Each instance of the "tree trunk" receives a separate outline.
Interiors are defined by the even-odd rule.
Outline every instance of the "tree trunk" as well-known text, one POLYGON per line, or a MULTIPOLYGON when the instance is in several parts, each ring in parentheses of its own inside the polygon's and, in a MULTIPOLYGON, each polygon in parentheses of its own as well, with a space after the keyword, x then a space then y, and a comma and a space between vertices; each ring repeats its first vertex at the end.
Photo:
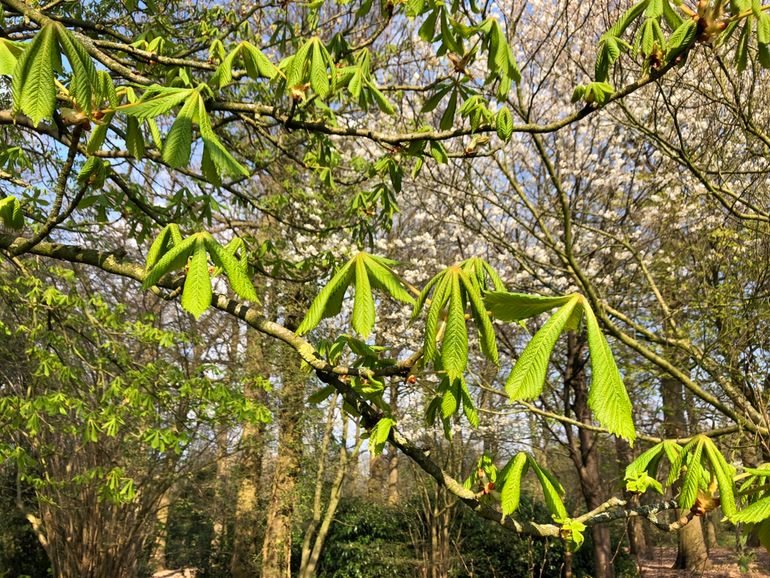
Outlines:
MULTIPOLYGON (((636 517, 630 517, 627 522, 627 533, 629 541, 630 552, 638 561, 650 558, 652 553, 648 543, 643 519, 636 517)), ((615 444, 619 476, 623 480, 625 469, 634 459, 632 448, 626 441, 620 438, 616 438, 615 444)), ((638 494, 624 491, 624 497, 628 502, 628 508, 637 508, 640 504, 640 497, 638 494)))
MULTIPOLYGON (((700 571, 707 568, 711 565, 708 556, 708 550, 705 542, 700 518, 696 516, 678 532, 678 552, 674 568, 695 571, 700 571)), ((685 398, 682 384, 673 377, 663 377, 661 381, 661 394, 663 403, 664 425, 665 437, 672 438, 688 436, 688 426, 685 415, 685 398)), ((680 517, 688 512, 679 512, 680 517)))
MULTIPOLYGON (((252 578, 257 572, 256 562, 258 497, 257 489, 260 485, 262 474, 262 464, 264 445, 265 424, 244 423, 241 437, 238 470, 238 485, 235 508, 232 553, 230 564, 232 578, 252 578)), ((265 390, 261 383, 268 378, 269 371, 266 364, 262 344, 262 338, 255 330, 247 330, 246 339, 246 348, 244 394, 248 399, 260 403, 265 402, 265 390)))
MULTIPOLYGON (((569 425, 566 429, 569 443, 570 455, 576 468, 586 507, 591 510, 601 505, 606 499, 606 484, 601 477, 595 433, 584 428, 578 428, 576 437, 569 425)), ((573 392, 573 411, 578 420, 585 423, 591 423, 591 413, 588 407, 588 392, 584 367, 585 363, 584 352, 586 342, 573 331, 568 336, 568 354, 567 369, 564 379, 565 390, 573 392)), ((591 527, 593 546, 594 578, 613 578, 612 547, 609 526, 602 524, 598 524, 591 527)))
MULTIPOLYGON (((398 451, 392 447, 389 449, 388 472, 388 504, 392 505, 396 505, 400 502, 399 488, 398 451)), ((399 397, 398 384, 398 379, 391 380, 390 395, 390 404, 393 415, 397 415, 399 397)))
MULTIPOLYGON (((280 405, 277 415, 277 423, 280 428, 276 460, 267 512, 266 526, 262 552, 262 570, 261 575, 265 578, 290 578, 291 546, 291 532, 294 509, 297 499, 295 490, 300 473, 300 460, 302 453, 303 414, 305 390, 305 378, 294 357, 285 345, 277 354, 279 359, 285 360, 280 372, 282 382, 279 393, 280 405)), ((299 321, 291 314, 287 319, 286 326, 292 330, 296 329, 299 321)))

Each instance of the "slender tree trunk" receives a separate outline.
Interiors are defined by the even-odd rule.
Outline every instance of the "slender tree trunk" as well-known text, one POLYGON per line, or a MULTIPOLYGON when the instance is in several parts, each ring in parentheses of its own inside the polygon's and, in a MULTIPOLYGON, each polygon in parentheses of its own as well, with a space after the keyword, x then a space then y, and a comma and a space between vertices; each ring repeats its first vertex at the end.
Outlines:
MULTIPOLYGON (((396 505, 400 502, 399 488, 398 451, 391 447, 389 450, 388 473, 388 504, 392 505, 396 505)), ((391 380, 390 395, 390 405, 394 416, 397 415, 399 396, 398 383, 398 379, 391 380)))
MULTIPOLYGON (((264 424, 245 423, 241 435, 238 470, 238 486, 235 507, 232 553, 230 564, 232 578, 252 578, 257 572, 256 558, 257 540, 258 487, 261 483, 265 428, 264 424)), ((247 329, 244 389, 245 397, 260 404, 265 401, 265 392, 261 382, 267 379, 269 374, 262 345, 262 337, 255 331, 247 329)))
MULTIPOLYGON (((699 571, 711 566, 708 556, 708 550, 704 539, 700 516, 696 516, 678 532, 678 554, 673 568, 699 571)), ((666 437, 673 438, 688 436, 688 426, 685 415, 685 398, 682 384, 677 380, 671 377, 663 377, 661 381, 661 394, 663 403, 664 423, 664 429, 666 437)), ((679 514, 685 515, 686 511, 679 514)))
POLYGON ((156 515, 156 522, 158 529, 154 539, 154 542, 150 559, 150 566, 155 572, 166 569, 166 549, 167 527, 169 511, 171 502, 169 497, 169 493, 165 492, 161 498, 156 515))
MULTIPOLYGON (((587 509, 592 510, 605 502, 607 489, 601 477, 599 459, 596 443, 597 441, 595 433, 584 428, 578 428, 576 437, 569 426, 567 428, 570 454, 577 471, 581 489, 587 509)), ((591 423, 591 414, 588 404, 588 391, 584 369, 585 359, 585 341, 574 332, 570 332, 568 339, 568 360, 565 378, 565 389, 573 391, 573 410, 577 419, 585 423, 591 423)), ((612 578, 614 574, 611 539, 609 527, 603 524, 598 524, 591 527, 593 547, 594 578, 612 578)))
MULTIPOLYGON (((303 415, 305 390, 305 377, 286 346, 282 346, 277 356, 285 361, 280 372, 282 383, 280 389, 280 406, 276 416, 279 429, 278 444, 276 460, 267 512, 266 527, 262 551, 262 578, 291 578, 291 533, 294 508, 297 501, 296 488, 300 472, 300 461, 302 453, 303 415)), ((298 325, 297 315, 289 315, 286 324, 288 328, 294 330, 298 325)))
MULTIPOLYGON (((651 552, 648 544, 643 520, 637 517, 628 518, 627 525, 627 532, 631 554, 636 557, 637 561, 647 559, 651 557, 651 552)), ((615 442, 619 479, 623 479, 624 471, 628 464, 632 462, 634 458, 631 446, 624 440, 617 437, 615 442)), ((640 497, 637 493, 624 492, 624 496, 628 503, 628 507, 635 508, 640 505, 640 497)))

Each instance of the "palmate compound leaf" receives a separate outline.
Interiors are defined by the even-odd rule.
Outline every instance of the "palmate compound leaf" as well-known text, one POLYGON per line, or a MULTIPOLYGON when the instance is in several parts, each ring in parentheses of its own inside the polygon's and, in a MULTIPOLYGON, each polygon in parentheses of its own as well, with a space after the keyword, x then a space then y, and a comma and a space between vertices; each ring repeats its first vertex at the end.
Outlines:
POLYGON ((334 316, 340 312, 342 301, 348 287, 353 283, 357 287, 354 300, 353 323, 354 329, 364 337, 369 335, 374 324, 374 298, 372 294, 372 287, 381 290, 400 301, 410 302, 411 298, 405 290, 402 281, 390 268, 395 262, 368 254, 364 252, 360 252, 338 270, 315 298, 298 329, 298 334, 306 333, 316 327, 322 319, 334 316))
POLYGON ((172 224, 165 227, 153 243, 148 254, 146 267, 149 272, 143 283, 143 288, 148 288, 157 283, 165 275, 189 264, 181 301, 183 308, 190 312, 197 318, 210 304, 212 298, 210 272, 208 262, 209 255, 216 266, 221 268, 234 292, 243 298, 255 302, 260 301, 248 276, 245 262, 236 259, 231 252, 217 243, 208 232, 197 233, 183 240, 176 225, 172 224), (203 281, 203 264, 205 264, 206 283, 203 281))
POLYGON ((633 443, 636 437, 633 421, 631 402, 606 339, 602 333, 592 309, 586 305, 584 306, 589 347, 589 353, 591 360, 592 382, 588 400, 588 404, 599 422, 612 433, 633 443))
POLYGON ((518 359, 506 383, 506 390, 511 400, 527 400, 537 398, 541 393, 545 380, 548 363, 557 339, 564 329, 567 322, 582 297, 573 294, 565 304, 561 306, 532 338, 518 359))
POLYGON ((481 279, 477 278, 477 263, 473 258, 452 266, 439 273, 430 280, 421 293, 415 305, 412 320, 418 316, 432 291, 432 296, 426 319, 424 345, 424 356, 426 360, 434 361, 440 352, 436 342, 441 338, 441 363, 443 368, 452 379, 456 378, 464 372, 468 353, 468 336, 465 315, 466 305, 470 305, 471 315, 478 329, 482 352, 495 363, 499 363, 494 331, 482 298, 481 292, 487 283, 487 275, 497 287, 497 275, 488 271, 484 262, 480 260, 481 279), (439 330, 439 322, 442 312, 446 312, 446 325, 442 336, 439 330), (458 315, 462 310, 462 318, 458 315))

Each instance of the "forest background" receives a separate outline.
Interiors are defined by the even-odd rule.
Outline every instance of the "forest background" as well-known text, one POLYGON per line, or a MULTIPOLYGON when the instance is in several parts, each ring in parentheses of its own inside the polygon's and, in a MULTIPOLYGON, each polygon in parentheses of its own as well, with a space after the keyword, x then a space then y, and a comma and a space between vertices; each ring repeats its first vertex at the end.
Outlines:
POLYGON ((0 576, 134 577, 179 567, 197 567, 199 576, 633 576, 658 544, 677 546, 677 568, 707 569, 710 547, 729 545, 748 566, 759 543, 770 544, 768 381, 768 96, 764 89, 770 58, 769 8, 751 0, 604 2, 361 1, 233 3, 117 0, 87 2, 0 0, 0 251, 0 356, 0 576))

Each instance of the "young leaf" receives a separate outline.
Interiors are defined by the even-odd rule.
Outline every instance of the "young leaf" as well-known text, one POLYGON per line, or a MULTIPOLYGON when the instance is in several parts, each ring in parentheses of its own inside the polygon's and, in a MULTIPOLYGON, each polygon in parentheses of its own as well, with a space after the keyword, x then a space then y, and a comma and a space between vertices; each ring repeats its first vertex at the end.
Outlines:
POLYGON ((153 242, 148 253, 146 260, 146 270, 151 270, 158 261, 160 257, 181 241, 181 236, 178 225, 174 224, 170 224, 165 226, 153 242))
POLYGON ((392 428, 395 424, 394 420, 390 418, 382 418, 377 423, 370 431, 369 440, 369 445, 372 455, 377 455, 381 454, 388 439, 392 428))
POLYGON ((323 318, 328 316, 328 305, 333 295, 341 293, 343 296, 345 291, 352 281, 355 274, 352 260, 341 267, 319 293, 313 301, 297 331, 298 335, 304 334, 316 327, 323 318))
POLYGON ((180 111, 170 130, 165 142, 162 155, 164 161, 174 168, 179 168, 187 165, 190 159, 192 139, 192 129, 193 121, 197 113, 200 97, 196 91, 189 97, 180 111))
POLYGON ((632 414, 632 405, 606 339, 602 333, 593 311, 585 304, 585 312, 592 372, 592 385, 589 393, 588 404, 599 422, 612 433, 633 443, 636 436, 632 414))
POLYGON ((521 489, 521 481, 528 468, 528 459, 526 453, 520 452, 512 459, 511 464, 507 471, 501 493, 501 500, 502 512, 504 516, 512 514, 518 507, 520 499, 521 489))
POLYGON ((486 357, 492 361, 497 365, 499 361, 494 328, 484 305, 484 302, 476 286, 474 285, 466 274, 462 274, 460 278, 471 306, 471 313, 479 333, 481 348, 486 357))
POLYGON ((522 353, 512 371, 506 383, 506 390, 511 400, 524 399, 533 399, 539 396, 544 384, 548 363, 555 344, 574 308, 580 299, 580 295, 573 295, 543 326, 532 338, 522 353))
POLYGON ((436 358, 438 352, 436 343, 438 328, 438 322, 440 313, 448 299, 451 292, 451 281, 449 276, 445 271, 436 276, 440 278, 440 282, 436 285, 426 319, 424 342, 424 355, 427 361, 431 361, 436 358))
POLYGON ((513 121, 510 110, 506 106, 502 106, 497 114, 496 121, 496 129, 498 137, 505 142, 509 141, 513 133, 513 121))
POLYGON ((327 73, 325 60, 322 53, 319 39, 314 39, 311 59, 310 78, 311 86, 316 93, 323 99, 327 97, 330 90, 329 79, 327 73))
POLYGON ((556 297, 547 297, 536 295, 496 291, 485 294, 484 299, 487 308, 493 316, 504 321, 514 322, 523 320, 551 310, 555 307, 563 305, 571 299, 571 295, 556 297))
POLYGON ((55 23, 49 23, 42 28, 19 58, 14 69, 12 86, 14 107, 31 118, 32 122, 36 125, 43 119, 47 119, 52 117, 56 101, 56 89, 54 81, 54 68, 60 58, 56 42, 55 23))
POLYGON ((732 515, 730 519, 735 523, 758 523, 770 518, 770 495, 751 504, 742 510, 732 515))
POLYGON ((703 473, 703 466, 701 460, 703 449, 703 440, 699 439, 696 444, 693 452, 687 465, 687 469, 681 491, 679 501, 680 506, 684 509, 690 509, 697 499, 698 491, 703 473))
POLYGON ((151 86, 144 94, 141 100, 136 103, 132 103, 120 106, 117 110, 120 110, 131 116, 144 120, 157 117, 165 114, 189 98, 190 94, 196 89, 151 86))
POLYGON ((461 272, 459 268, 449 271, 450 283, 449 307, 444 337, 442 342, 441 355, 442 365, 450 380, 461 379, 466 367, 468 352, 468 339, 464 308, 459 279, 461 272))
POLYGON ((249 176, 249 171, 234 158, 221 143, 219 139, 213 131, 207 111, 202 96, 198 95, 198 120, 201 137, 204 142, 205 148, 219 175, 228 174, 235 176, 249 176))
POLYGON ((635 477, 639 474, 648 470, 650 463, 657 459, 659 459, 663 452, 664 448, 662 443, 658 443, 641 454, 632 462, 626 467, 624 478, 629 479, 635 477))
POLYGON ((704 447, 714 475, 717 481, 720 496, 721 508, 725 516, 730 517, 734 515, 736 511, 733 477, 733 467, 729 465, 722 454, 710 438, 704 438, 704 447))
POLYGON ((353 327, 363 338, 367 338, 371 333, 375 320, 375 309, 374 300, 371 289, 364 260, 360 255, 355 259, 355 290, 354 305, 352 317, 352 323, 353 327))
POLYGON ((405 290, 401 281, 389 267, 387 263, 383 259, 370 255, 366 255, 365 262, 370 280, 373 286, 386 292, 394 298, 404 303, 414 304, 416 300, 405 290))
POLYGON ((197 236, 193 235, 177 244, 161 257, 154 265, 145 279, 142 286, 146 289, 154 285, 166 274, 182 267, 186 264, 187 260, 195 245, 197 236))
POLYGON ((99 90, 101 82, 90 56, 82 45, 67 28, 57 23, 56 28, 58 40, 66 55, 73 72, 71 91, 79 108, 89 114, 93 109, 93 105, 99 90))
POLYGON ((568 515, 565 507, 560 497, 560 489, 563 493, 563 489, 556 481, 551 474, 539 466, 532 456, 527 456, 529 466, 533 469, 540 483, 545 498, 546 504, 553 518, 557 522, 561 522, 567 519, 568 515))
POLYGON ((212 290, 206 249, 204 239, 201 235, 196 235, 193 252, 184 284, 181 301, 182 307, 189 312, 197 319, 210 306, 212 299, 212 290))
POLYGON ((22 209, 18 199, 12 195, 7 197, 0 199, 0 221, 7 227, 17 230, 23 228, 24 222, 22 209))

